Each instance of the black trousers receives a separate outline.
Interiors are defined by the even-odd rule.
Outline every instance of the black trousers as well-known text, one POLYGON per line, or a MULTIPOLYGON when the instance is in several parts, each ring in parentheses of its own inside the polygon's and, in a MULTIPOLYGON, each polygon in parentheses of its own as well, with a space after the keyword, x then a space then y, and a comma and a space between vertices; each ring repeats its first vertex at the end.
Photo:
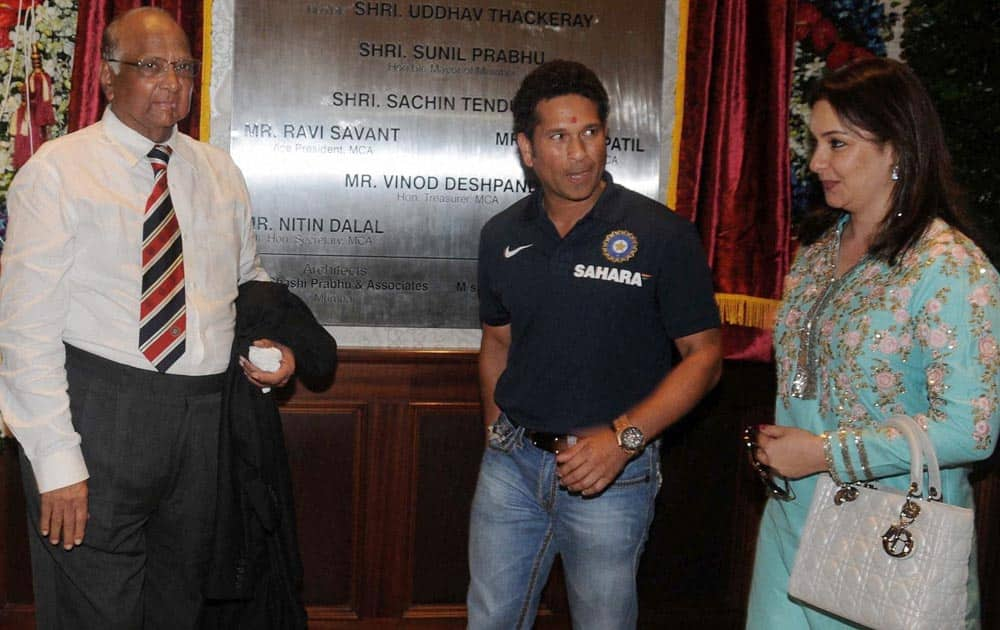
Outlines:
POLYGON ((66 363, 72 421, 82 438, 82 450, 89 472, 89 516, 83 545, 68 551, 40 536, 38 524, 40 499, 30 465, 22 455, 38 628, 42 630, 94 630, 184 629, 197 627, 202 608, 202 592, 215 509, 218 436, 223 375, 196 377, 166 375, 125 366, 68 346, 66 363))

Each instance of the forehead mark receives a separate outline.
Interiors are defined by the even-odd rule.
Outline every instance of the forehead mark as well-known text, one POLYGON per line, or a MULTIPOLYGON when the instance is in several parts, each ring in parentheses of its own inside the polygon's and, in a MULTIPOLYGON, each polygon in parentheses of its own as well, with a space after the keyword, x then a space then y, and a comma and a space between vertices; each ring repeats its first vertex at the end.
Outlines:
POLYGON ((577 117, 573 116, 572 118, 571 116, 571 123, 576 123, 577 121, 577 117))

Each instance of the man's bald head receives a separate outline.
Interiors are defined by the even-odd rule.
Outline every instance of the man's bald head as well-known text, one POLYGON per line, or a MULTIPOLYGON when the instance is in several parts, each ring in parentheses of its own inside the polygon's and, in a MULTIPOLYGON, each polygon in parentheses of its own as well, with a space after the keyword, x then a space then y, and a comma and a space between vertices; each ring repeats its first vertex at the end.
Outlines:
MULTIPOLYGON (((183 33, 183 31, 170 13, 159 7, 139 7, 130 10, 116 17, 106 26, 102 36, 101 53, 102 59, 118 59, 121 55, 121 40, 123 31, 134 28, 138 28, 144 21, 151 18, 157 20, 167 20, 172 23, 183 33)), ((185 40, 187 40, 186 34, 184 34, 185 40)), ((187 45, 190 49, 190 41, 187 45)))

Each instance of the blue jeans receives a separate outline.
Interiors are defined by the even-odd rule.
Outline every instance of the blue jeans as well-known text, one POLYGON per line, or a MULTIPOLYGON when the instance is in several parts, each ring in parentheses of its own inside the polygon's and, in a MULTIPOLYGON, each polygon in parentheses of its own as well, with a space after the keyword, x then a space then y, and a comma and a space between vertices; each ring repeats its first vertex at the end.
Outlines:
POLYGON ((614 483, 598 496, 583 497, 558 486, 555 456, 532 445, 523 432, 502 414, 495 424, 482 462, 471 514, 469 553, 471 580, 467 601, 470 630, 507 630, 529 628, 534 624, 541 592, 557 553, 562 559, 574 629, 633 629, 636 624, 638 608, 635 576, 653 515, 655 498, 660 484, 658 443, 654 442, 628 464, 614 483))

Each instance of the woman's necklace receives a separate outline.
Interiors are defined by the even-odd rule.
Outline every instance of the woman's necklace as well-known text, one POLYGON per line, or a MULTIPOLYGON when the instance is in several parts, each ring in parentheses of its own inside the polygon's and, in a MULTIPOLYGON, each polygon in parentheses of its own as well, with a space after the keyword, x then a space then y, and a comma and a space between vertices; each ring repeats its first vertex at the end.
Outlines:
POLYGON ((823 276, 818 282, 826 284, 823 291, 813 303, 804 318, 799 331, 799 349, 794 376, 791 385, 790 396, 801 399, 815 399, 817 378, 819 371, 819 362, 817 349, 820 335, 816 334, 820 327, 821 316, 826 307, 852 273, 868 256, 863 255, 846 271, 837 278, 836 274, 837 264, 841 247, 843 225, 837 231, 835 239, 826 255, 826 268, 821 272, 823 276))

